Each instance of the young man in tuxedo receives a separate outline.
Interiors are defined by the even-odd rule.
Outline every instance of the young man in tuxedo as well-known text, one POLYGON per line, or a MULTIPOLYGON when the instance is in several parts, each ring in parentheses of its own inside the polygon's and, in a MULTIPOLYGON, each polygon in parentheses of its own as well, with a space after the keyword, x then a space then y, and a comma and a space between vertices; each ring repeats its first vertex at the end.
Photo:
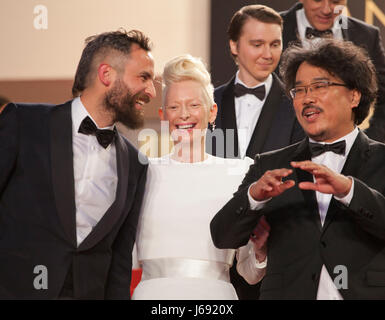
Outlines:
POLYGON ((351 41, 356 45, 364 48, 368 51, 369 55, 375 66, 378 79, 379 92, 373 115, 369 121, 370 127, 364 131, 371 138, 385 143, 385 53, 380 33, 378 28, 360 21, 360 20, 342 15, 342 9, 346 4, 347 0, 301 0, 290 9, 281 13, 283 20, 283 49, 285 50, 291 43, 295 42, 305 46, 318 41, 324 37, 351 41))
POLYGON ((370 105, 375 101, 377 88, 374 66, 364 51, 347 41, 326 40, 309 49, 297 47, 290 48, 283 54, 282 73, 287 92, 291 94, 297 117, 308 137, 300 142, 280 150, 258 155, 234 197, 218 212, 211 222, 211 230, 214 243, 220 248, 236 248, 246 243, 259 218, 264 215, 271 227, 268 243, 267 271, 261 286, 261 299, 385 299, 384 273, 385 259, 385 180, 385 145, 370 139, 357 128, 368 114, 370 105))
POLYGON ((271 8, 261 5, 250 5, 242 8, 235 13, 231 20, 228 31, 230 51, 238 67, 238 71, 229 82, 215 89, 214 97, 218 107, 218 113, 215 123, 216 130, 208 133, 208 151, 211 147, 214 155, 225 157, 253 157, 258 153, 283 147, 298 141, 303 138, 304 134, 295 117, 291 103, 285 95, 281 81, 273 72, 276 68, 280 59, 282 51, 282 20, 279 14, 271 8))
MULTIPOLYGON (((303 130, 297 122, 291 102, 285 95, 282 82, 273 71, 277 66, 282 52, 282 19, 278 13, 269 7, 261 5, 250 5, 242 8, 235 13, 231 20, 228 31, 230 51, 238 67, 238 71, 229 82, 215 89, 214 94, 215 101, 218 106, 218 113, 215 124, 217 129, 208 132, 207 140, 208 144, 207 149, 217 156, 228 157, 243 157, 247 156, 253 158, 258 153, 281 148, 301 140, 304 136, 303 130)), ((257 299, 259 284, 251 286, 238 275, 235 262, 231 270, 231 280, 240 299, 257 299)))
POLYGON ((116 130, 115 123, 119 121, 131 128, 139 128, 143 122, 143 105, 156 95, 153 83, 154 66, 149 40, 142 32, 133 30, 129 32, 121 31, 103 33, 87 39, 77 70, 73 87, 74 99, 61 105, 25 104, 9 103, 0 116, 0 299, 128 299, 130 295, 132 252, 139 212, 143 196, 147 167, 135 148, 116 130))

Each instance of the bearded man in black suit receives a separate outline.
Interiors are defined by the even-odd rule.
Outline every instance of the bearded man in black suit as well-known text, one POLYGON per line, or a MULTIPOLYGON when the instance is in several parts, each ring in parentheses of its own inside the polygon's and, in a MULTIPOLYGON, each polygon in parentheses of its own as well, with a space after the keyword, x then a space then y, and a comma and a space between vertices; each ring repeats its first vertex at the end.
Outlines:
POLYGON ((73 89, 74 99, 58 106, 54 105, 9 103, 0 116, 0 299, 128 299, 130 295, 132 252, 139 212, 143 195, 147 170, 147 165, 136 149, 116 130, 115 123, 119 121, 131 128, 139 128, 143 122, 143 105, 156 95, 153 83, 154 73, 154 63, 150 51, 149 39, 142 32, 133 30, 129 32, 121 31, 103 33, 87 39, 76 73, 73 89))

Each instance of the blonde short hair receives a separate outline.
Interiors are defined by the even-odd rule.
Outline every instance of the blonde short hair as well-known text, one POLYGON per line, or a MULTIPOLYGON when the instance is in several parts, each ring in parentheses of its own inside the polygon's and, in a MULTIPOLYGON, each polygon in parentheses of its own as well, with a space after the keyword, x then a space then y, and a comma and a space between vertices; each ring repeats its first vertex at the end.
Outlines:
POLYGON ((189 80, 195 81, 199 83, 202 87, 203 94, 204 98, 204 102, 210 110, 215 103, 213 95, 214 91, 214 88, 211 82, 211 77, 204 64, 200 58, 194 57, 188 54, 184 54, 176 57, 167 62, 164 68, 163 75, 163 106, 164 104, 164 100, 169 86, 173 83, 189 80))

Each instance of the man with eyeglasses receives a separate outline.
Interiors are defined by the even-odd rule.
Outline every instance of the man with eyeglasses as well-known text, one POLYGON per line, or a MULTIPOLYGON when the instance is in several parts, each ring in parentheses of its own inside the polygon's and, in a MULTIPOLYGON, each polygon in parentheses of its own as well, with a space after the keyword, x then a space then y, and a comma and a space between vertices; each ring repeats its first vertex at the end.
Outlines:
POLYGON ((369 137, 378 141, 385 142, 385 53, 380 33, 379 28, 368 24, 352 17, 348 17, 342 14, 343 10, 347 3, 347 0, 299 0, 296 4, 286 11, 280 13, 284 21, 283 28, 283 51, 293 42, 297 43, 305 47, 309 46, 323 38, 331 38, 348 41, 352 41, 356 45, 366 49, 376 69, 378 80, 378 99, 376 103, 373 115, 370 119, 370 126, 364 131, 369 137))
POLYGON ((234 197, 220 210, 211 222, 211 230, 214 243, 218 248, 236 248, 245 244, 260 217, 264 215, 271 227, 268 243, 267 272, 261 286, 260 299, 320 299, 324 300, 359 299, 385 299, 384 273, 385 269, 385 145, 370 139, 356 127, 367 115, 371 104, 375 102, 377 87, 374 67, 364 50, 347 41, 326 40, 309 49, 293 47, 284 52, 281 69, 286 89, 291 95, 297 118, 308 137, 299 143, 280 150, 258 155, 234 197))

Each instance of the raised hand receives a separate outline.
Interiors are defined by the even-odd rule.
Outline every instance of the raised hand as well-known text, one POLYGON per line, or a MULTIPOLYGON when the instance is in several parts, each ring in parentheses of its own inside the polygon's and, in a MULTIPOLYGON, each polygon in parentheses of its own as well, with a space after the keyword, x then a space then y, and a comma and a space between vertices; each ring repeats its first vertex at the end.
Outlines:
POLYGON ((298 185, 300 189, 318 191, 322 193, 335 195, 337 197, 342 198, 348 194, 350 190, 352 185, 352 181, 350 178, 343 175, 335 172, 323 165, 319 165, 314 163, 310 161, 302 161, 300 162, 291 162, 291 165, 295 168, 299 168, 308 172, 312 174, 315 178, 315 183, 311 182, 302 182, 298 185))
POLYGON ((250 188, 250 193, 251 197, 257 201, 262 201, 281 194, 288 189, 294 186, 295 182, 292 180, 287 180, 283 183, 282 178, 286 177, 292 173, 292 169, 287 169, 283 168, 281 169, 269 170, 265 172, 263 176, 253 184, 250 188))

